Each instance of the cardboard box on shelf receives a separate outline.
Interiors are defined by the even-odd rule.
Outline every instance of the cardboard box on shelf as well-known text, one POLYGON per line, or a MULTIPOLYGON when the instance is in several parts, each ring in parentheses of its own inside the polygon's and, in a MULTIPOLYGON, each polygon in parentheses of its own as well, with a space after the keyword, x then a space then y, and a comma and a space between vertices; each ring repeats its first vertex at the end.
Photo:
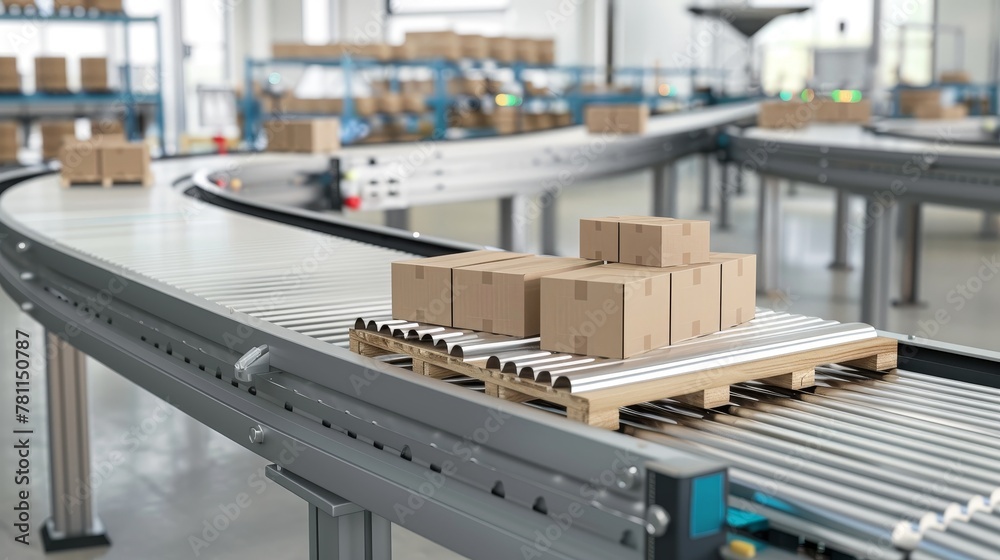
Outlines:
POLYGON ((66 63, 66 58, 62 57, 41 56, 35 58, 36 86, 36 90, 40 92, 44 92, 63 93, 68 91, 66 63))
POLYGON ((961 70, 955 70, 953 71, 945 71, 940 74, 939 81, 940 83, 951 84, 966 84, 971 83, 971 76, 967 71, 961 70))
POLYGON ((18 160, 18 154, 20 146, 18 135, 18 123, 13 121, 0 121, 0 163, 16 163, 18 160))
POLYGON ((93 8, 102 12, 111 12, 118 13, 123 11, 123 4, 122 0, 87 0, 88 4, 88 8, 93 8))
POLYGON ((380 112, 392 114, 403 112, 403 98, 400 94, 394 93, 386 93, 376 98, 377 107, 380 112))
POLYGON ((150 168, 150 159, 149 146, 143 142, 106 141, 101 143, 98 150, 100 161, 100 172, 105 186, 114 183, 141 183, 146 186, 151 185, 152 179, 150 168))
POLYGON ((585 110, 585 123, 589 133, 641 134, 645 132, 649 116, 649 107, 644 104, 604 104, 596 105, 592 104, 587 106, 585 110))
POLYGON ((453 284, 463 288, 454 290, 453 303, 453 326, 498 334, 521 337, 537 336, 540 331, 540 284, 542 277, 597 265, 601 263, 584 259, 552 257, 529 256, 521 258, 455 268, 453 272, 453 284))
POLYGON ((101 92, 110 91, 107 66, 108 65, 107 58, 101 57, 80 57, 80 72, 81 90, 92 92, 101 92))
POLYGON ((4 0, 3 4, 8 8, 16 6, 21 8, 23 12, 23 8, 35 7, 35 0, 4 0))
POLYGON ((962 119, 968 116, 968 107, 965 105, 955 105, 946 107, 941 105, 928 103, 914 106, 912 116, 919 119, 962 119))
POLYGON ((490 43, 488 38, 482 35, 470 34, 459 35, 460 39, 462 56, 466 58, 479 59, 485 59, 490 57, 490 43))
POLYGON ((904 116, 914 116, 915 109, 919 106, 942 106, 944 98, 942 90, 938 88, 926 88, 922 89, 903 89, 898 92, 899 115, 904 116))
POLYGON ((573 117, 572 113, 568 112, 563 112, 559 113, 553 113, 553 123, 555 127, 560 127, 569 126, 573 125, 573 117))
POLYGON ((529 64, 537 64, 539 60, 539 54, 537 49, 538 45, 535 39, 529 38, 513 38, 515 49, 515 56, 517 61, 529 64))
POLYGON ((396 319, 421 322, 444 326, 453 326, 452 303, 455 292, 464 290, 464 286, 454 286, 453 281, 453 269, 461 267, 517 258, 528 256, 523 254, 500 251, 481 250, 427 258, 393 262, 391 266, 391 282, 392 316, 396 319))
POLYGON ((494 107, 492 112, 489 116, 488 122, 495 128, 498 134, 511 134, 521 130, 521 112, 519 107, 508 107, 494 107))
POLYGON ((514 39, 509 37, 489 37, 489 49, 490 57, 501 63, 514 63, 517 59, 517 50, 514 39))
POLYGON ((88 0, 54 0, 54 10, 57 12, 64 8, 68 9, 79 8, 88 8, 88 0))
POLYGON ((403 44, 395 45, 392 46, 392 57, 396 60, 413 60, 417 58, 417 50, 413 44, 404 42, 403 44))
POLYGON ((607 217, 605 218, 589 218, 580 220, 580 246, 579 253, 582 258, 613 262, 619 262, 619 217, 607 217))
POLYGON ((414 93, 402 94, 402 104, 404 112, 413 113, 422 113, 426 111, 426 102, 424 97, 422 94, 414 93))
POLYGON ((541 299, 540 346, 544 350, 611 358, 626 358, 670 344, 670 273, 662 269, 635 267, 628 269, 617 269, 603 265, 542 277, 541 282, 541 299))
POLYGON ((62 120, 58 121, 44 121, 39 124, 42 138, 42 149, 43 159, 55 159, 59 157, 60 150, 67 136, 75 137, 75 122, 72 120, 62 120))
POLYGON ((754 318, 756 306, 756 255, 750 254, 720 253, 710 253, 710 262, 720 264, 722 268, 720 329, 725 330, 736 326, 754 318))
POLYGON ((21 90, 21 82, 20 75, 17 68, 17 61, 16 57, 0 57, 0 92, 7 93, 19 93, 21 90))
POLYGON ((442 58, 450 60, 459 60, 462 56, 462 41, 459 35, 452 31, 435 31, 433 32, 408 32, 405 37, 405 43, 413 43, 417 58, 442 58))
POLYGON ((378 111, 378 104, 376 99, 372 97, 355 97, 353 100, 354 111, 357 116, 370 116, 375 115, 378 111))
POLYGON ((95 139, 99 139, 103 137, 112 138, 119 138, 124 139, 124 125, 122 121, 114 117, 109 118, 91 119, 91 137, 95 139))
POLYGON ((465 78, 461 80, 461 92, 467 95, 479 97, 487 94, 488 88, 488 81, 484 78, 465 78))
MULTIPOLYGON (((802 128, 814 120, 818 108, 811 107, 807 103, 776 101, 764 101, 759 106, 757 121, 757 127, 770 129, 783 128, 802 128)), ((820 107, 826 105, 821 103, 820 107)))
POLYGON ((619 217, 619 262, 652 267, 667 267, 709 262, 710 225, 708 221, 650 217, 619 217))
POLYGON ((536 39, 537 62, 540 64, 554 64, 555 60, 555 48, 554 39, 549 38, 545 39, 536 39))
POLYGON ((390 44, 376 43, 366 43, 364 44, 357 44, 345 45, 345 49, 353 56, 364 58, 370 58, 381 61, 387 61, 393 59, 393 48, 390 44))

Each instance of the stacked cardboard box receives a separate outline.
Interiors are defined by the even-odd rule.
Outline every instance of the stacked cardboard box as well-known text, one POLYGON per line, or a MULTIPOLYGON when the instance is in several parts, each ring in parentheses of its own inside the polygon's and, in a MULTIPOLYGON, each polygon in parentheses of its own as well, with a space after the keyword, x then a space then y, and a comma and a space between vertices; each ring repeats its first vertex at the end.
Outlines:
POLYGON ((4 0, 3 4, 8 8, 15 7, 19 7, 23 11, 27 8, 36 8, 34 0, 4 0))
POLYGON ((75 139, 75 122, 71 120, 66 121, 44 121, 40 123, 40 128, 42 139, 42 151, 43 159, 55 159, 59 157, 60 150, 66 138, 75 139))
POLYGON ((967 71, 961 70, 957 70, 955 71, 946 71, 942 72, 939 78, 939 83, 952 84, 966 84, 971 83, 971 76, 967 71))
POLYGON ((120 138, 104 137, 100 139, 83 140, 68 139, 60 149, 61 181, 64 188, 74 184, 100 183, 108 188, 117 183, 137 183, 147 186, 152 185, 149 146, 142 142, 128 142, 120 138))
POLYGON ((593 104, 587 106, 585 112, 585 122, 588 132, 596 133, 641 134, 645 132, 649 116, 649 107, 644 104, 593 104))
POLYGON ((36 90, 40 92, 44 92, 63 93, 68 91, 66 59, 63 57, 55 57, 43 56, 35 58, 36 90))
POLYGON ((965 118, 968 114, 968 106, 964 105, 960 105, 944 106, 936 104, 923 104, 915 106, 912 114, 915 118, 922 119, 960 119, 965 118))
POLYGON ((518 61, 528 64, 537 64, 539 61, 538 44, 535 39, 529 38, 514 38, 515 56, 518 61))
POLYGON ((62 9, 67 9, 71 10, 75 8, 88 8, 88 0, 54 0, 54 8, 57 13, 62 9))
POLYGON ((914 116, 918 106, 944 106, 944 96, 942 90, 937 88, 924 88, 922 89, 908 89, 900 90, 898 94, 898 111, 901 116, 914 116))
POLYGON ((463 42, 461 36, 452 31, 435 31, 433 32, 408 32, 405 37, 405 44, 412 44, 416 58, 443 58, 449 60, 459 60, 463 54, 463 42))
POLYGON ((809 104, 797 102, 767 101, 759 105, 757 120, 757 127, 774 129, 783 128, 801 128, 813 121, 818 108, 809 104))
POLYGON ((17 61, 16 57, 0 57, 0 93, 19 93, 21 90, 21 82, 17 67, 17 61))
POLYGON ((426 111, 426 101, 423 95, 418 93, 407 93, 402 95, 403 112, 414 113, 421 113, 426 111))
POLYGON ((340 126, 339 119, 333 118, 289 121, 276 120, 265 123, 265 129, 268 134, 268 150, 278 152, 327 153, 340 149, 340 126))
POLYGON ((111 12, 118 13, 123 11, 123 4, 122 0, 87 0, 89 9, 90 7, 102 12, 111 12))
POLYGON ((816 122, 827 123, 847 123, 866 124, 870 122, 871 118, 871 103, 868 99, 856 102, 836 102, 832 100, 823 100, 811 103, 814 107, 813 111, 812 120, 816 122))
POLYGON ((519 107, 514 107, 504 106, 494 108, 492 113, 489 117, 489 122, 496 130, 497 134, 512 134, 521 130, 521 112, 519 107))
POLYGON ((517 59, 517 50, 514 39, 507 37, 491 37, 489 40, 489 52, 490 58, 502 63, 514 63, 517 59))
POLYGON ((15 163, 18 161, 18 153, 20 145, 18 141, 18 123, 11 121, 0 121, 0 164, 15 163))
POLYGON ((540 64, 554 64, 555 60, 555 45, 553 39, 536 39, 536 46, 537 62, 540 64))
POLYGON ((490 57, 490 40, 486 36, 469 34, 470 35, 460 35, 461 47, 461 53, 463 57, 475 59, 485 59, 490 57))
POLYGON ((81 90, 92 92, 102 92, 110 90, 109 86, 107 66, 107 59, 103 57, 80 57, 80 68, 81 90))

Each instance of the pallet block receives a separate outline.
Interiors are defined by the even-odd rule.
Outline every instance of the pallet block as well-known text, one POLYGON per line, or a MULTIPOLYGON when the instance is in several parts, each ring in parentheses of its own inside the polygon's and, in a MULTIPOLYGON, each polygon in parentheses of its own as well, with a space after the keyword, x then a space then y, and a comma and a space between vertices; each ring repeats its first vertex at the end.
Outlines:
POLYGON ((425 342, 419 342, 361 329, 351 329, 350 334, 350 347, 353 352, 369 357, 387 354, 404 354, 414 359, 414 373, 437 378, 462 375, 484 381, 487 395, 513 402, 540 400, 566 409, 567 417, 590 425, 612 429, 618 429, 620 407, 664 399, 673 399, 698 407, 713 408, 729 403, 729 385, 737 383, 755 381, 791 389, 801 389, 815 384, 814 367, 832 363, 850 364, 861 368, 878 366, 877 371, 895 368, 897 341, 880 337, 734 365, 729 365, 672 377, 629 384, 613 388, 577 393, 474 364, 448 354, 425 342))

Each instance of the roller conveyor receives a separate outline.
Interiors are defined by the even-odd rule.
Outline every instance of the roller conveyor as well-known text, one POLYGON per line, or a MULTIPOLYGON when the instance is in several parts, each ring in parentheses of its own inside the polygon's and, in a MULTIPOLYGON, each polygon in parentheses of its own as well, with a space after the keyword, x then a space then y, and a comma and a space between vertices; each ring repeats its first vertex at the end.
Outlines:
MULTIPOLYGON (((1000 383, 994 354, 901 339, 901 370, 879 377, 847 368, 824 368, 815 392, 788 391, 750 383, 734 386, 731 406, 706 413, 669 400, 624 408, 628 436, 571 423, 544 412, 480 396, 476 382, 439 383, 400 370, 398 356, 374 362, 341 349, 356 318, 388 314, 388 263, 399 258, 467 247, 374 228, 356 228, 330 220, 344 235, 332 235, 243 215, 183 195, 197 170, 289 163, 289 158, 255 155, 156 162, 154 171, 162 183, 151 189, 59 189, 52 175, 21 180, 0 197, 0 280, 9 294, 48 329, 223 434, 280 466, 268 474, 312 484, 311 509, 320 494, 361 506, 374 518, 398 523, 473 558, 523 557, 525 545, 540 558, 731 558, 719 536, 693 538, 698 500, 690 495, 693 481, 710 480, 729 465, 730 507, 763 513, 772 531, 856 557, 902 558, 913 549, 913 557, 972 558, 990 546, 1000 485, 996 471, 1000 434, 995 430, 1000 383), (578 506, 585 512, 548 545, 540 546, 536 534, 578 506), (286 445, 305 445, 304 453, 290 465, 279 457, 286 445), (255 347, 261 357, 248 363, 246 382, 234 364, 255 347), (503 426, 481 442, 482 429, 499 416, 503 426), (422 500, 412 515, 397 508, 415 496, 422 500), (429 493, 420 488, 437 475, 448 480, 429 493)), ((382 534, 374 520, 367 533, 382 534)))

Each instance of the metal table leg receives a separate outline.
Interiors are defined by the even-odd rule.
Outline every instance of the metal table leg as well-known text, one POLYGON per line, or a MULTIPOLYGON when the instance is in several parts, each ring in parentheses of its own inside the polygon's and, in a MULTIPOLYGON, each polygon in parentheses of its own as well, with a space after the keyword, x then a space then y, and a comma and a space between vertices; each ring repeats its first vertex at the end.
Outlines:
POLYGON ((677 170, 674 162, 670 162, 660 166, 653 166, 653 215, 663 217, 677 217, 678 205, 678 191, 677 170))
POLYGON ((409 218, 409 208, 386 210, 384 213, 384 224, 388 227, 410 231, 409 218))
POLYGON ((993 211, 986 211, 983 215, 983 219, 981 233, 981 237, 985 239, 995 239, 1000 238, 1000 213, 993 211))
POLYGON ((306 501, 309 507, 310 560, 391 560, 391 522, 370 512, 339 496, 319 487, 276 465, 268 465, 265 471, 267 477, 306 501))
POLYGON ((711 154, 700 154, 701 164, 701 201, 700 208, 702 212, 711 212, 711 206, 712 170, 711 154))
POLYGON ((542 194, 540 202, 542 207, 541 240, 541 245, 542 253, 548 255, 556 255, 557 251, 557 199, 558 193, 555 191, 548 191, 542 194))
POLYGON ((890 271, 889 260, 890 251, 893 240, 893 214, 894 206, 887 208, 883 203, 869 196, 866 208, 866 219, 868 226, 865 231, 864 261, 862 279, 861 321, 880 329, 887 329, 889 301, 889 275, 890 271))
POLYGON ((500 246, 505 249, 517 252, 527 252, 528 248, 527 236, 528 222, 528 212, 529 198, 525 195, 514 195, 500 200, 500 246))
POLYGON ((734 187, 734 191, 735 195, 739 196, 743 195, 745 191, 744 184, 744 172, 741 165, 735 165, 736 170, 736 174, 734 187))
POLYGON ((781 242, 781 221, 780 184, 778 178, 771 176, 761 176, 761 184, 759 192, 758 225, 758 249, 757 284, 759 293, 770 293, 776 291, 779 287, 780 254, 781 242))
POLYGON ((733 164, 723 164, 720 168, 722 175, 721 185, 719 191, 719 216, 718 229, 725 231, 731 229, 730 210, 730 201, 733 186, 732 179, 734 175, 739 175, 739 167, 733 164))
POLYGON ((919 296, 919 286, 922 245, 922 219, 921 204, 912 202, 904 205, 900 218, 902 222, 903 236, 902 267, 900 279, 900 298, 892 303, 896 306, 909 306, 920 305, 919 296))
POLYGON ((849 263, 848 256, 848 221, 850 197, 848 191, 838 190, 836 196, 835 224, 834 239, 834 260, 830 265, 830 269, 847 271, 852 269, 849 263))
POLYGON ((54 334, 46 333, 49 355, 46 366, 47 372, 51 498, 52 517, 45 522, 42 530, 43 546, 46 552, 97 546, 108 546, 110 542, 94 513, 92 503, 93 489, 89 487, 90 475, 88 408, 85 355, 54 334))

